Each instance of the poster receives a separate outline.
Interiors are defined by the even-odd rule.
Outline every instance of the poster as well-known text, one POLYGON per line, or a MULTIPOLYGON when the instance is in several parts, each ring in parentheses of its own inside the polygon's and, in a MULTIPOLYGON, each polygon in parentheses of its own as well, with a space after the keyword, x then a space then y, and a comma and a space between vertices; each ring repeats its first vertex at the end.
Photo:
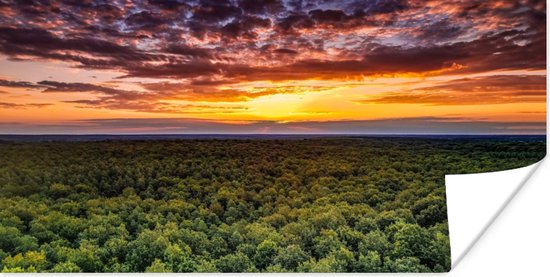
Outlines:
MULTIPOLYGON (((0 266, 3 272, 448 272, 453 266, 453 238, 464 234, 450 231, 446 176, 503 171, 533 166, 546 155, 546 7, 545 1, 353 1, 288 0, 53 1, 0 1, 0 266)), ((505 196, 513 194, 519 184, 490 187, 505 196)))

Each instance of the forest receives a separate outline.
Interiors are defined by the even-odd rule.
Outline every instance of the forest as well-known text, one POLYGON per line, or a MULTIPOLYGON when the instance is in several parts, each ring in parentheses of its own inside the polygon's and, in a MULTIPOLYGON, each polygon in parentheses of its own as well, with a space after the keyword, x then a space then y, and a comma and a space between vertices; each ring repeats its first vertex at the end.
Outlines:
POLYGON ((439 137, 325 137, 285 139, 212 139, 49 141, 28 142, 0 140, 0 269, 4 272, 444 272, 450 270, 450 248, 445 195, 445 174, 473 173, 510 169, 529 165, 545 157, 545 137, 519 137, 439 137))

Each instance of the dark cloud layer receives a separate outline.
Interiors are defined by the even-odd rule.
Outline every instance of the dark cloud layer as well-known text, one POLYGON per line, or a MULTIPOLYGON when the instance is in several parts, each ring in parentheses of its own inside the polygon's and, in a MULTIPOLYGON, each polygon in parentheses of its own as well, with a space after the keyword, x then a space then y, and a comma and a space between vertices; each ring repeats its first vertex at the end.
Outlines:
POLYGON ((42 88, 42 86, 35 84, 31 82, 23 81, 15 81, 0 79, 0 87, 6 87, 23 88, 27 88, 31 89, 36 88, 42 88))
POLYGON ((296 80, 316 78, 342 78, 368 75, 402 73, 422 73, 450 69, 454 72, 477 72, 508 69, 545 69, 545 1, 423 1, 407 0, 371 1, 345 0, 338 1, 314 0, 213 1, 209 0, 179 1, 175 0, 127 1, 70 1, 52 0, 48 1, 3 1, 0 7, 0 53, 16 60, 40 59, 66 61, 77 67, 115 70, 128 77, 172 78, 189 80, 207 77, 237 81, 272 80, 296 80))

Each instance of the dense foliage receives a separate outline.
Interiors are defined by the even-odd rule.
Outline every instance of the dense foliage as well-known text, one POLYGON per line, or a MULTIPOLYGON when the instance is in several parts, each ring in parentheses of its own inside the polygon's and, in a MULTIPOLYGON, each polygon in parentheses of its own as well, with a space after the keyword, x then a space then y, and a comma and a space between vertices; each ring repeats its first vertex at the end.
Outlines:
POLYGON ((460 139, 424 138, 311 138, 307 139, 177 140, 163 141, 29 142, 0 142, 0 267, 5 272, 142 272, 198 272, 289 271, 318 272, 344 271, 381 272, 411 271, 416 272, 450 270, 450 253, 443 174, 483 172, 521 167, 539 160, 546 154, 543 139, 501 138, 460 139))

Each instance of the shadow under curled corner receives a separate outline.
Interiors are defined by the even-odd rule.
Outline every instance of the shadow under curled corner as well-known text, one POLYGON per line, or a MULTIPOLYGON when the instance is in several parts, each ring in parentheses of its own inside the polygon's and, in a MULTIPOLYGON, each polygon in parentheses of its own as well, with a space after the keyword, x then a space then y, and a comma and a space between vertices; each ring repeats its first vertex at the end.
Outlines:
POLYGON ((454 175, 446 175, 445 180, 450 242, 451 246, 451 270, 457 267, 465 256, 483 236, 491 225, 497 218, 538 168, 545 158, 531 165, 525 167, 503 171, 483 173, 454 175))

